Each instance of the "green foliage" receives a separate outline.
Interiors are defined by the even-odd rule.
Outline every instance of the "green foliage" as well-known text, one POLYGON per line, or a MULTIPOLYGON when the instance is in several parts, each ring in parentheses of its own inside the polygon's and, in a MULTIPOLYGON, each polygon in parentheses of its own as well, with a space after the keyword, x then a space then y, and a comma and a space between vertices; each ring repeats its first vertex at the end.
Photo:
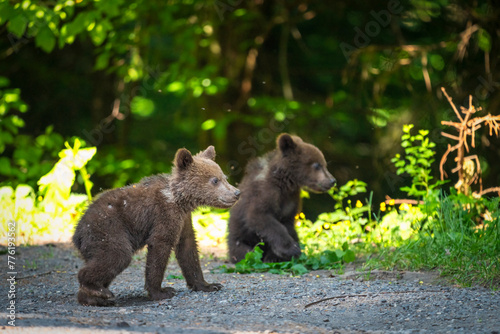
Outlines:
POLYGON ((176 275, 170 274, 166 276, 165 279, 166 280, 179 279, 183 279, 185 278, 181 275, 176 275))
MULTIPOLYGON (((335 203, 334 208, 336 209, 340 209, 344 208, 343 200, 350 196, 355 196, 359 194, 366 193, 367 189, 366 186, 368 185, 364 182, 356 179, 347 182, 342 186, 338 189, 337 185, 331 188, 327 193, 334 199, 335 203)), ((350 206, 350 200, 349 203, 350 206)))
POLYGON ((20 99, 20 89, 9 89, 5 88, 9 83, 8 79, 0 76, 0 154, 3 154, 0 158, 0 184, 8 185, 15 187, 20 184, 28 184, 32 187, 36 186, 36 181, 49 170, 54 161, 58 151, 62 145, 63 139, 61 135, 53 132, 53 126, 47 126, 44 134, 40 135, 35 138, 29 135, 20 134, 20 129, 25 126, 25 122, 19 115, 19 113, 25 113, 28 109, 27 105, 20 99))
POLYGON ((55 165, 52 170, 41 178, 38 182, 40 194, 44 197, 45 208, 47 212, 56 213, 59 203, 63 203, 68 200, 71 194, 71 188, 75 180, 75 171, 80 171, 85 187, 88 199, 92 199, 91 193, 92 183, 89 179, 85 166, 89 160, 93 157, 96 152, 96 147, 86 148, 81 148, 81 143, 79 139, 75 139, 74 147, 72 148, 66 141, 65 146, 68 147, 59 153, 60 160, 55 165))
POLYGON ((403 204, 396 208, 390 209, 373 224, 366 227, 367 232, 364 237, 365 243, 371 244, 376 246, 375 250, 386 247, 399 247, 405 244, 408 240, 412 240, 417 234, 428 217, 424 210, 423 210, 418 206, 414 206, 407 204, 403 204))
POLYGON ((365 225, 372 223, 371 210, 371 198, 367 203, 363 204, 360 200, 356 200, 354 206, 351 198, 357 196, 366 192, 366 183, 356 179, 347 182, 339 188, 336 186, 329 190, 329 194, 335 201, 333 212, 329 212, 321 213, 315 222, 308 221, 303 214, 299 214, 299 219, 297 223, 300 240, 304 243, 306 249, 325 249, 334 248, 341 249, 346 242, 358 238, 363 236, 365 225))
POLYGON ((6 231, 9 223, 15 223, 17 230, 16 236, 18 243, 24 244, 32 242, 33 238, 49 234, 62 236, 72 232, 75 223, 90 198, 90 190, 92 186, 85 171, 85 166, 95 153, 95 148, 81 148, 81 142, 77 139, 72 149, 66 141, 67 149, 60 151, 60 159, 49 173, 40 178, 38 196, 30 185, 19 184, 15 189, 10 186, 0 187, 0 220, 2 227, 6 231), (75 171, 80 171, 87 191, 87 195, 71 193, 71 189, 75 180, 75 171))
POLYGON ((487 213, 481 224, 477 225, 473 214, 468 208, 471 200, 464 197, 448 196, 440 196, 440 208, 436 212, 436 217, 432 230, 424 230, 397 248, 387 247, 381 249, 380 256, 373 258, 367 262, 368 267, 374 268, 383 267, 391 270, 395 267, 406 270, 432 270, 437 268, 443 276, 452 277, 457 283, 467 286, 479 284, 498 289, 500 280, 500 219, 499 198, 481 200, 487 209, 487 213))
POLYGON ((431 142, 427 136, 429 132, 428 130, 420 130, 416 136, 411 135, 411 130, 414 126, 413 124, 403 125, 403 132, 401 145, 404 149, 405 155, 403 158, 399 153, 391 160, 397 168, 397 174, 400 175, 406 173, 412 178, 411 186, 402 187, 401 190, 412 196, 423 198, 429 195, 437 187, 443 184, 443 181, 431 183, 432 163, 436 160, 433 158, 436 152, 432 149, 435 147, 435 143, 431 142))
POLYGON ((36 46, 48 53, 52 52, 57 44, 61 49, 65 44, 72 44, 77 36, 84 32, 88 34, 92 42, 97 46, 101 45, 112 32, 113 26, 110 20, 119 16, 124 1, 120 0, 100 1, 71 1, 59 0, 51 3, 25 1, 12 4, 7 1, 0 3, 0 24, 6 23, 8 31, 20 38, 34 38, 36 46))
MULTIPOLYGON (((174 0, 166 6, 161 1, 87 0, 77 1, 56 0, 52 1, 4 1, 0 3, 0 23, 4 28, 3 70, 20 81, 27 71, 42 86, 48 84, 49 93, 30 84, 22 88, 32 101, 42 101, 31 106, 39 116, 53 114, 54 108, 71 109, 74 121, 57 128, 57 132, 68 133, 92 129, 110 113, 108 102, 119 97, 121 113, 134 119, 123 122, 115 121, 117 129, 107 136, 99 151, 107 152, 119 145, 122 152, 120 158, 133 160, 138 164, 146 160, 154 161, 159 155, 146 149, 151 138, 160 138, 169 151, 182 146, 215 144, 223 159, 236 159, 241 166, 249 156, 238 157, 238 144, 263 128, 271 128, 273 132, 287 131, 301 134, 305 128, 314 128, 307 138, 322 148, 328 155, 352 161, 364 156, 367 148, 375 160, 394 153, 380 144, 383 137, 392 135, 391 124, 396 124, 416 110, 427 113, 420 117, 413 116, 412 122, 434 122, 426 127, 436 126, 443 111, 423 98, 430 88, 445 85, 460 91, 460 83, 469 82, 477 94, 494 96, 482 77, 486 55, 493 51, 497 10, 492 4, 484 3, 413 1, 397 7, 391 22, 395 28, 382 27, 375 37, 364 31, 371 23, 378 24, 371 13, 387 10, 387 2, 379 1, 360 3, 338 1, 334 3, 310 2, 303 6, 293 2, 281 2, 269 7, 248 2, 192 1, 174 0), (462 13, 475 12, 477 19, 465 46, 458 37, 465 29, 462 13), (71 76, 63 63, 76 56, 80 71, 71 76), (456 55, 466 55, 468 71, 457 71, 453 64, 463 59, 456 55), (351 44, 356 51, 347 57, 341 53, 341 43, 351 44), (31 51, 35 47, 51 54, 51 62, 31 51), (410 47, 395 42, 394 31, 396 27, 401 37, 410 47), (72 80, 80 82, 70 95, 67 88, 72 80), (293 94, 284 98, 282 92, 287 84, 293 94), (335 145, 328 144, 332 132, 336 134, 335 145), (145 151, 142 155, 128 152, 135 148, 145 151), (138 133, 139 128, 148 128, 148 134, 138 133), (366 36, 360 40, 358 29, 366 36), (48 102, 46 95, 57 97, 48 102), (46 80, 48 72, 55 80, 46 80), (163 125, 149 128, 151 123, 163 125), (62 83, 52 86, 51 81, 62 83)), ((138 180, 131 170, 98 176, 99 187, 107 188, 138 180)), ((373 182, 379 182, 384 167, 360 165, 360 176, 373 172, 373 182)), ((492 78, 498 77, 492 65, 492 78)), ((488 106, 489 97, 481 103, 488 106)), ((265 146, 259 141, 255 147, 265 146)))
POLYGON ((283 274, 302 275, 312 270, 325 269, 340 268, 342 263, 348 263, 355 260, 355 256, 353 251, 349 249, 346 243, 342 250, 326 250, 318 254, 310 256, 302 254, 300 258, 284 262, 265 263, 262 261, 263 251, 259 246, 265 245, 261 242, 251 252, 247 253, 244 259, 235 264, 235 268, 229 268, 224 265, 218 268, 224 273, 229 273, 236 272, 242 274, 254 272, 267 272, 275 274, 283 274))
POLYGON ((20 128, 24 126, 24 121, 18 116, 13 114, 12 111, 17 110, 22 113, 26 112, 28 108, 26 104, 21 101, 19 89, 5 89, 9 84, 9 80, 1 75, 0 78, 0 116, 2 121, 0 123, 0 154, 5 151, 6 145, 14 143, 14 138, 18 133, 20 128))

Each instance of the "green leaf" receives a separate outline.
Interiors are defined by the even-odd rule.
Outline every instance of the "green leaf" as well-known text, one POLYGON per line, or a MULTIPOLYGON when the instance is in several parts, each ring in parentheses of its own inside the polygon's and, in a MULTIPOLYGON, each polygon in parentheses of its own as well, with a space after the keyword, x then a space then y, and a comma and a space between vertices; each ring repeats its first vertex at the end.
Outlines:
POLYGON ((48 26, 43 26, 37 34, 35 38, 35 45, 39 47, 46 52, 49 53, 53 50, 56 43, 56 39, 53 33, 48 26))
POLYGON ((209 119, 205 121, 201 124, 201 129, 205 131, 207 131, 213 129, 216 125, 216 121, 213 119, 209 119))
POLYGON ((75 19, 71 23, 67 24, 67 30, 66 32, 67 36, 74 36, 82 32, 88 28, 93 22, 94 24, 95 16, 95 12, 83 12, 79 14, 78 14, 75 19))
POLYGON ((184 84, 183 83, 179 81, 177 81, 170 83, 166 88, 168 92, 180 92, 184 90, 185 88, 184 84))
POLYGON ((5 2, 0 3, 0 25, 2 25, 6 23, 11 17, 15 15, 15 11, 13 7, 11 6, 10 5, 8 1, 3 1, 5 2))
POLYGON ((95 66, 95 70, 101 70, 107 68, 109 63, 110 53, 108 52, 103 52, 97 57, 95 66))
POLYGON ((478 33, 478 44, 479 48, 483 50, 485 52, 490 52, 491 50, 491 37, 489 33, 485 30, 484 29, 480 29, 478 33))
POLYGON ((349 263, 355 261, 356 257, 354 252, 351 250, 346 250, 344 255, 343 258, 344 263, 349 263))
POLYGON ((407 133, 411 132, 409 131, 415 126, 412 124, 406 124, 408 125, 403 125, 403 132, 407 133))
POLYGON ((7 27, 9 32, 11 32, 15 34, 19 38, 23 36, 27 26, 29 20, 23 15, 25 14, 21 14, 14 17, 14 18, 10 20, 7 27))
POLYGON ((302 275, 310 271, 302 264, 294 264, 290 269, 294 275, 302 275))
POLYGON ((10 83, 8 78, 1 76, 0 77, 0 87, 7 87, 9 84, 10 83))
POLYGON ((7 176, 10 176, 12 172, 11 173, 11 168, 10 159, 9 159, 6 157, 0 157, 0 174, 7 176))
POLYGON ((112 26, 108 20, 104 20, 102 21, 97 23, 95 26, 89 33, 91 37, 94 44, 94 45, 98 46, 102 44, 106 38, 110 29, 112 29, 112 26))
POLYGON ((348 249, 348 242, 346 242, 348 241, 344 242, 342 246, 342 250, 345 251, 348 249))
POLYGON ((394 167, 404 167, 405 165, 405 161, 403 160, 399 160, 397 161, 396 161, 394 165, 396 166, 394 167))
POLYGON ((434 54, 430 56, 430 63, 432 67, 439 71, 443 69, 445 67, 445 63, 443 58, 442 56, 437 54, 434 54))
POLYGON ((424 159, 418 159, 417 162, 422 165, 426 167, 430 167, 430 164, 428 160, 424 159))
POLYGON ((109 0, 107 1, 99 1, 95 2, 95 4, 96 8, 108 17, 112 17, 116 16, 120 14, 120 10, 119 6, 123 4, 123 0, 115 0, 111 1, 109 0))
POLYGON ((135 96, 132 100, 131 103, 130 108, 133 114, 136 114, 143 117, 148 117, 154 113, 155 109, 155 105, 153 100, 143 97, 139 96, 135 96))

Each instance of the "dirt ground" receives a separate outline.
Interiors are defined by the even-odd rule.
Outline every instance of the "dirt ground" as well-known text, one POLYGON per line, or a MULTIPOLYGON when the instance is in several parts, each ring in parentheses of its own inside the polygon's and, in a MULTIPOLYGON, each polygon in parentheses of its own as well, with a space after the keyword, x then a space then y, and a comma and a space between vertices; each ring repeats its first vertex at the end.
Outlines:
POLYGON ((420 272, 380 271, 362 272, 351 266, 341 275, 333 271, 315 271, 299 277, 269 274, 221 274, 217 268, 222 265, 231 266, 224 261, 224 250, 203 247, 201 256, 206 281, 223 283, 224 289, 211 293, 189 291, 180 275, 180 270, 175 260, 169 262, 163 285, 175 287, 177 295, 171 299, 153 302, 148 299, 144 290, 144 253, 138 253, 129 267, 113 282, 111 289, 117 297, 117 306, 104 308, 80 306, 76 301, 78 286, 76 275, 83 263, 69 242, 48 245, 16 248, 15 261, 15 284, 11 285, 7 254, 2 255, 4 267, 0 283, 2 300, 0 332, 41 333, 220 333, 484 333, 500 333, 500 293, 479 287, 463 288, 451 285, 434 272, 420 272), (8 298, 13 289, 16 297, 8 298), (12 299, 16 308, 12 313, 12 299))

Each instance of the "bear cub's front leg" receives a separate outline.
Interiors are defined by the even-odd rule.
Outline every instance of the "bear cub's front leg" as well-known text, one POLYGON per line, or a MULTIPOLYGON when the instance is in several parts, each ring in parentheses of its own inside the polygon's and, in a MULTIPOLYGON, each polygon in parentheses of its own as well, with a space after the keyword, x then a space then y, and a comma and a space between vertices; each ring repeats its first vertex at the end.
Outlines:
POLYGON ((175 289, 168 287, 161 288, 161 285, 169 257, 171 252, 172 246, 167 243, 163 243, 157 242, 157 243, 148 245, 148 250, 146 264, 145 288, 150 298, 153 300, 169 299, 176 295, 175 289))
POLYGON ((191 217, 189 216, 185 219, 184 224, 178 244, 176 246, 175 252, 184 277, 185 277, 188 288, 194 291, 199 291, 212 292, 222 289, 222 285, 218 283, 209 283, 204 280, 198 255, 198 250, 192 223, 191 217))

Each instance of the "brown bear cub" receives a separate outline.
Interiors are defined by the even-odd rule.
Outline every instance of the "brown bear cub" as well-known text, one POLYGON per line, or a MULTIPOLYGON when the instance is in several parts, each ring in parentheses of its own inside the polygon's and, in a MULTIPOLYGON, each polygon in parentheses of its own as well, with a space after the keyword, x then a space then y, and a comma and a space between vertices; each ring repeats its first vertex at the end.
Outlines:
POLYGON ((104 192, 93 202, 79 222, 73 237, 73 242, 85 261, 85 265, 79 272, 78 276, 80 287, 78 294, 78 302, 83 305, 109 306, 114 304, 114 294, 108 289, 114 278, 130 264, 134 252, 146 245, 148 249, 145 274, 145 287, 151 299, 158 300, 174 297, 175 292, 173 288, 162 288, 161 284, 171 251, 175 251, 176 257, 188 287, 195 291, 215 291, 221 289, 221 284, 209 284, 204 279, 200 265, 196 241, 191 219, 191 213, 197 206, 210 206, 222 208, 229 208, 239 199, 240 191, 228 183, 219 165, 214 162, 216 150, 211 146, 194 156, 186 149, 179 149, 176 154, 172 173, 146 177, 137 184, 104 192))
POLYGON ((304 142, 301 138, 287 134, 281 134, 277 140, 277 148, 262 157, 250 161, 245 170, 245 174, 239 187, 241 191, 240 200, 231 208, 230 215, 228 244, 230 260, 235 263, 241 260, 260 242, 264 242, 263 251, 263 262, 276 262, 289 261, 293 257, 299 257, 301 253, 298 236, 294 226, 296 214, 300 212, 301 208, 300 189, 303 187, 314 192, 326 192, 335 184, 336 180, 327 170, 325 158, 322 153, 317 147, 304 142))

